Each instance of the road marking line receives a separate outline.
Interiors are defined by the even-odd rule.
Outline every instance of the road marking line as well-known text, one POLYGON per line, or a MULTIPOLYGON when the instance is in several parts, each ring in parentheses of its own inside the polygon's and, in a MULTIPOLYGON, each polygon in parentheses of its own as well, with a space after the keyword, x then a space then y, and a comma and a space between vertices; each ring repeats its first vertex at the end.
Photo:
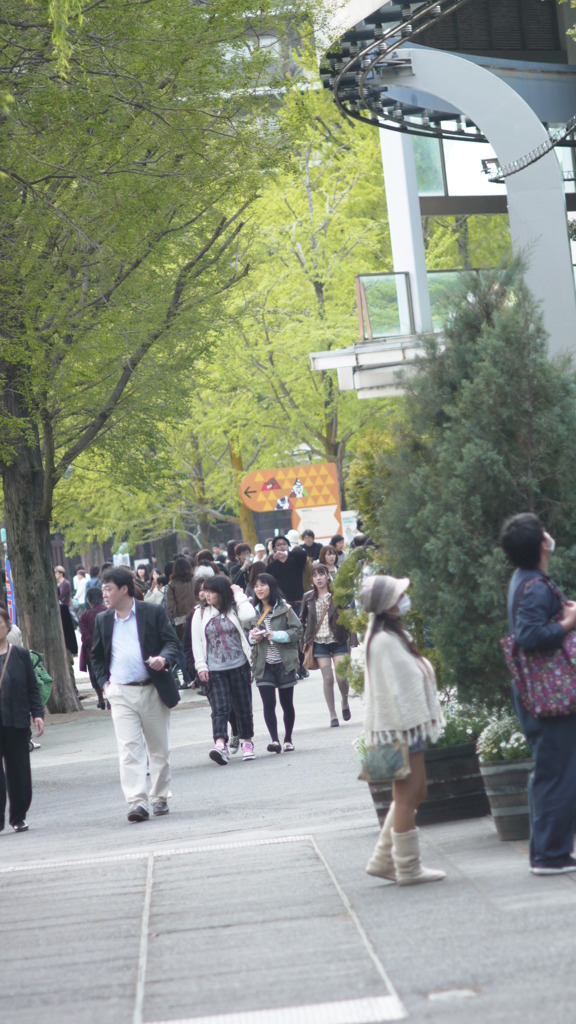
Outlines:
POLYGON ((400 1002, 390 979, 384 967, 381 962, 373 945, 362 925, 347 896, 315 840, 314 837, 310 837, 311 844, 317 856, 323 865, 349 916, 356 928, 363 944, 378 973, 391 996, 398 1000, 398 1005, 403 1006, 400 1002))
POLYGON ((479 994, 477 991, 470 989, 460 989, 458 990, 448 990, 435 992, 428 994, 428 999, 431 1001, 448 1001, 475 997, 479 994))
POLYGON ((261 846, 301 842, 310 843, 313 837, 305 835, 299 835, 253 840, 247 840, 225 843, 218 843, 161 849, 147 850, 131 853, 101 855, 90 858, 79 858, 75 860, 47 861, 37 861, 26 864, 18 864, 0 867, 0 875, 5 874, 36 871, 57 870, 101 864, 107 864, 147 859, 149 852, 156 857, 168 857, 224 850, 233 850, 261 846))
POLYGON ((270 838, 201 844, 191 846, 117 854, 111 854, 74 860, 44 861, 0 867, 0 875, 31 872, 80 868, 87 866, 147 860, 147 869, 144 904, 142 916, 137 982, 133 1024, 143 1024, 143 1010, 148 952, 148 942, 153 884, 154 859, 176 857, 215 851, 222 851, 298 843, 308 844, 324 867, 372 962, 388 992, 386 996, 319 1004, 315 1004, 183 1019, 149 1024, 378 1024, 382 1022, 405 1020, 407 1013, 378 957, 375 949, 335 875, 312 835, 303 834, 270 838))
POLYGON ((405 1009, 396 996, 386 996, 339 1002, 288 1007, 255 1011, 238 1012, 222 1015, 187 1018, 172 1021, 154 1022, 154 1024, 379 1024, 383 1022, 403 1020, 407 1015, 405 1009))
POLYGON ((137 979, 136 983, 135 1004, 133 1018, 133 1024, 142 1024, 143 1016, 143 1009, 148 952, 148 940, 153 883, 154 853, 150 852, 148 857, 144 904, 142 917, 137 979))

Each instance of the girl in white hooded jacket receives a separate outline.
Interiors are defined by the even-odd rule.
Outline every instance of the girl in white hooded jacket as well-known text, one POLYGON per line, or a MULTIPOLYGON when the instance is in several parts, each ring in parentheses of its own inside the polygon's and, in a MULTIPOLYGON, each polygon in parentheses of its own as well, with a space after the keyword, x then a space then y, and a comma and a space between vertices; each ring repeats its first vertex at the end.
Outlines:
POLYGON ((192 646, 196 671, 211 704, 214 745, 209 754, 210 759, 221 766, 229 763, 228 744, 228 723, 231 710, 235 713, 242 749, 243 760, 254 760, 252 697, 250 660, 251 649, 244 631, 256 619, 254 608, 239 586, 231 585, 226 576, 212 576, 204 581, 203 593, 206 604, 198 607, 194 613, 191 626, 192 646))

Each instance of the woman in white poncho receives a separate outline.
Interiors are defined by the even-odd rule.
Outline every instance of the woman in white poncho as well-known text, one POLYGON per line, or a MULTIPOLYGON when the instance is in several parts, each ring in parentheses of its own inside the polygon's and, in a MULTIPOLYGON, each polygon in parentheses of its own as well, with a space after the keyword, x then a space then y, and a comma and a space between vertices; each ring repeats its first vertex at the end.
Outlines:
POLYGON ((396 881, 403 886, 445 878, 444 872, 423 869, 420 858, 419 832, 415 824, 415 812, 426 796, 426 779, 424 755, 427 740, 436 741, 442 732, 443 720, 437 694, 434 672, 430 663, 422 657, 401 623, 401 618, 410 608, 410 600, 406 592, 411 581, 388 576, 372 576, 365 581, 360 592, 360 605, 371 615, 365 641, 365 732, 367 745, 388 743, 398 740, 409 745, 410 774, 404 779, 393 782, 393 799, 374 852, 366 868, 369 874, 396 881))

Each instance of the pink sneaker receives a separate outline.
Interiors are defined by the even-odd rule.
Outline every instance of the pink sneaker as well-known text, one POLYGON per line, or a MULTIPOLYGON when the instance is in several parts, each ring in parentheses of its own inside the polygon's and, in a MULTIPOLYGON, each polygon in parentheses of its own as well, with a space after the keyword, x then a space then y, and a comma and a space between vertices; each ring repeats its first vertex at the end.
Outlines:
POLYGON ((242 756, 243 760, 251 760, 255 758, 255 754, 254 745, 251 741, 244 741, 242 744, 242 756))
POLYGON ((219 765, 225 765, 229 763, 229 757, 227 748, 215 745, 209 753, 209 758, 219 765))

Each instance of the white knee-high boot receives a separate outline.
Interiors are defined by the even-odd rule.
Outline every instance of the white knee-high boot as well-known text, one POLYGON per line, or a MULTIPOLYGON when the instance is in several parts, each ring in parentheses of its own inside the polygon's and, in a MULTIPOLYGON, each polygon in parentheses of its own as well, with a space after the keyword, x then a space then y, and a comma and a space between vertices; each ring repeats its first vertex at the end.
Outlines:
POLYGON ((422 866, 420 853, 419 830, 416 828, 408 832, 398 833, 392 830, 392 856, 396 871, 396 877, 399 886, 411 885, 441 880, 446 877, 444 871, 427 869, 422 866))
POLYGON ((392 802, 382 827, 380 835, 372 855, 365 869, 368 874, 378 877, 395 881, 396 879, 396 872, 394 862, 392 858, 392 832, 394 820, 394 802, 392 802))

